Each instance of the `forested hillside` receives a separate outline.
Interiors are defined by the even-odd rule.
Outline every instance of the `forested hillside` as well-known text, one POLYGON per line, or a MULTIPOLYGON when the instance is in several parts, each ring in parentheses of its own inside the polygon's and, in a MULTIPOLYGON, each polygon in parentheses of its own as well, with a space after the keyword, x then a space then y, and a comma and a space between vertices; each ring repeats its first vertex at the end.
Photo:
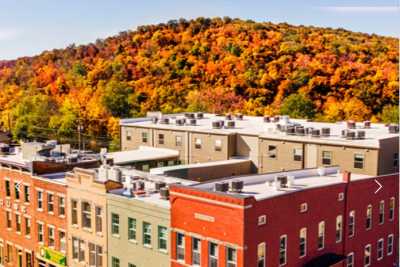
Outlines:
POLYGON ((302 114, 295 110, 294 115, 312 117, 319 120, 368 119, 379 121, 396 120, 398 101, 398 39, 352 32, 346 30, 265 23, 226 18, 200 18, 190 21, 182 19, 164 24, 144 26, 91 44, 79 46, 72 45, 67 48, 44 52, 38 56, 21 58, 14 61, 0 61, 0 107, 2 127, 6 130, 11 128, 15 138, 44 138, 43 132, 54 138, 75 137, 78 125, 82 125, 84 133, 89 136, 118 137, 118 118, 142 115, 151 110, 159 110, 166 112, 194 111, 199 110, 214 112, 238 111, 248 114, 268 114, 289 113, 298 108, 312 111, 302 114))

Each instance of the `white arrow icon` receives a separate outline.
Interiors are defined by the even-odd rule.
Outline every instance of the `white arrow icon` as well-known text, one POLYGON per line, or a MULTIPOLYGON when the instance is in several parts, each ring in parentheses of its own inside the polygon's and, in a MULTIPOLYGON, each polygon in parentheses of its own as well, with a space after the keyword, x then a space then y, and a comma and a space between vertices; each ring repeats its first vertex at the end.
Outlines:
POLYGON ((375 182, 379 187, 375 192, 375 194, 379 191, 380 191, 382 187, 383 187, 381 183, 379 183, 376 179, 374 180, 375 182))

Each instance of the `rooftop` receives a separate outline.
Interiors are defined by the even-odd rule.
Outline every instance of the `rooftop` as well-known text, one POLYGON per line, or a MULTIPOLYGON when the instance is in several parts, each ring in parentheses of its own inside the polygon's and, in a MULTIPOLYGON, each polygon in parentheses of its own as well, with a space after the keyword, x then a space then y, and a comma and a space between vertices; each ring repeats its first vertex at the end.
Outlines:
MULTIPOLYGON (((327 168, 318 168, 283 172, 267 174, 250 175, 244 176, 233 177, 225 179, 193 185, 192 187, 208 191, 217 191, 216 188, 222 184, 229 185, 229 190, 225 192, 218 192, 240 197, 247 197, 252 196, 257 200, 261 200, 308 189, 326 186, 335 184, 339 184, 343 182, 343 176, 338 167, 331 167, 327 168), (232 182, 243 182, 242 189, 235 192, 231 191, 232 187, 232 182)), ((358 174, 351 174, 351 180, 357 180, 373 178, 373 176, 358 174)))
POLYGON ((282 140, 290 140, 304 142, 304 140, 315 143, 323 143, 378 148, 380 140, 399 136, 397 125, 393 125, 394 133, 389 133, 389 127, 383 124, 364 122, 338 122, 334 123, 320 122, 313 122, 301 119, 292 119, 287 116, 270 117, 242 116, 232 116, 228 118, 214 114, 205 113, 198 117, 196 113, 186 114, 168 114, 158 115, 152 114, 148 117, 132 119, 124 119, 120 121, 120 126, 132 126, 162 129, 211 133, 227 135, 237 133, 247 135, 254 135, 266 138, 282 140), (217 128, 213 127, 213 122, 224 121, 224 126, 217 128), (322 134, 322 128, 329 128, 329 134, 322 134), (319 135, 316 131, 313 135, 311 129, 308 134, 307 128, 319 130, 319 135), (229 121, 233 121, 235 126, 227 127, 229 121), (156 116, 158 116, 157 123, 152 119, 156 116), (168 123, 163 119, 169 119, 168 123), (350 132, 349 136, 346 132, 350 132), (293 132, 290 132, 290 127, 293 132), (299 128, 299 133, 296 129, 299 128), (195 118, 188 118, 191 116, 195 118))
POLYGON ((112 159, 114 164, 119 165, 129 164, 129 163, 146 161, 153 160, 159 160, 177 157, 179 156, 179 151, 170 149, 160 148, 145 146, 141 146, 137 149, 133 150, 122 151, 109 153, 106 154, 107 159, 112 159))

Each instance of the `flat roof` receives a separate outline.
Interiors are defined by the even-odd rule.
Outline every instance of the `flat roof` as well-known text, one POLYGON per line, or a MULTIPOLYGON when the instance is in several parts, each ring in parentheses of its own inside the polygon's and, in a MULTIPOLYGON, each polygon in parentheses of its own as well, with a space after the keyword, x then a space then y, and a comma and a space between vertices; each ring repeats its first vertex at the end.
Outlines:
MULTIPOLYGON (((319 168, 282 172, 266 174, 249 175, 233 177, 232 178, 215 180, 211 182, 207 182, 191 186, 191 187, 209 191, 215 191, 215 183, 238 181, 243 181, 243 188, 240 193, 226 192, 224 193, 240 197, 247 197, 252 196, 257 200, 261 200, 308 189, 343 183, 343 173, 340 172, 339 167, 330 167, 326 168, 319 168), (289 182, 288 187, 284 188, 279 187, 276 178, 280 176, 287 176, 289 182)), ((373 178, 373 176, 360 174, 351 173, 351 180, 359 180, 373 178)))
POLYGON ((212 121, 225 120, 225 116, 219 116, 215 114, 205 113, 202 119, 196 119, 196 125, 186 125, 179 126, 173 121, 177 118, 183 118, 184 114, 166 114, 162 117, 169 117, 171 121, 169 124, 153 123, 150 117, 137 118, 133 119, 123 119, 119 122, 121 126, 130 126, 170 130, 197 132, 227 135, 237 133, 245 135, 251 135, 258 136, 262 138, 266 138, 282 140, 289 140, 299 142, 307 142, 340 145, 379 148, 379 140, 395 137, 399 137, 399 134, 393 134, 389 133, 388 128, 383 124, 375 123, 371 123, 370 128, 364 128, 363 123, 357 123, 354 131, 365 130, 365 139, 348 140, 341 136, 341 131, 347 129, 346 122, 343 121, 334 123, 324 122, 312 122, 302 119, 290 119, 286 121, 273 122, 265 123, 263 117, 257 116, 243 116, 242 121, 234 118, 235 124, 235 128, 228 128, 224 127, 218 129, 212 128, 212 121), (277 124, 282 125, 286 123, 293 124, 300 124, 306 128, 311 127, 317 129, 330 128, 330 136, 326 137, 312 137, 309 135, 304 136, 288 135, 284 132, 277 130, 277 124))
POLYGON ((179 157, 179 151, 171 149, 151 147, 147 146, 140 146, 139 148, 134 150, 130 150, 107 153, 106 157, 109 159, 113 159, 114 164, 119 165, 137 162, 147 161, 154 160, 159 160, 177 157, 179 157))

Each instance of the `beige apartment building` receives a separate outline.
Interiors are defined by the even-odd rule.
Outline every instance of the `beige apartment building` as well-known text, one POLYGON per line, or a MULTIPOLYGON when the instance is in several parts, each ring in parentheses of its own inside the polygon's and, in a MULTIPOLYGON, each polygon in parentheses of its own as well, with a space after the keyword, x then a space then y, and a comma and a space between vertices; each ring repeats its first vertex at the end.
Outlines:
POLYGON ((67 184, 67 199, 69 208, 68 221, 68 266, 74 266, 78 267, 89 266, 107 266, 107 210, 106 212, 107 202, 106 193, 110 190, 122 187, 120 182, 100 178, 97 169, 86 169, 76 168, 66 176, 67 184))
POLYGON ((398 165, 399 129, 398 125, 387 125, 365 122, 351 122, 323 123, 297 119, 291 119, 287 116, 272 117, 236 116, 220 116, 213 114, 194 113, 178 114, 154 114, 150 117, 121 120, 121 149, 126 150, 135 149, 143 145, 173 149, 178 150, 180 161, 186 164, 224 160, 234 157, 249 158, 252 162, 254 172, 263 173, 327 166, 340 166, 342 170, 371 175, 379 175, 393 173, 398 171, 398 165))
POLYGON ((155 175, 121 167, 120 179, 124 181, 124 188, 120 189, 111 190, 107 195, 108 241, 108 265, 114 267, 122 266, 133 267, 166 267, 170 266, 170 205, 167 186, 177 182, 188 185, 196 183, 190 181, 169 177, 155 175))

